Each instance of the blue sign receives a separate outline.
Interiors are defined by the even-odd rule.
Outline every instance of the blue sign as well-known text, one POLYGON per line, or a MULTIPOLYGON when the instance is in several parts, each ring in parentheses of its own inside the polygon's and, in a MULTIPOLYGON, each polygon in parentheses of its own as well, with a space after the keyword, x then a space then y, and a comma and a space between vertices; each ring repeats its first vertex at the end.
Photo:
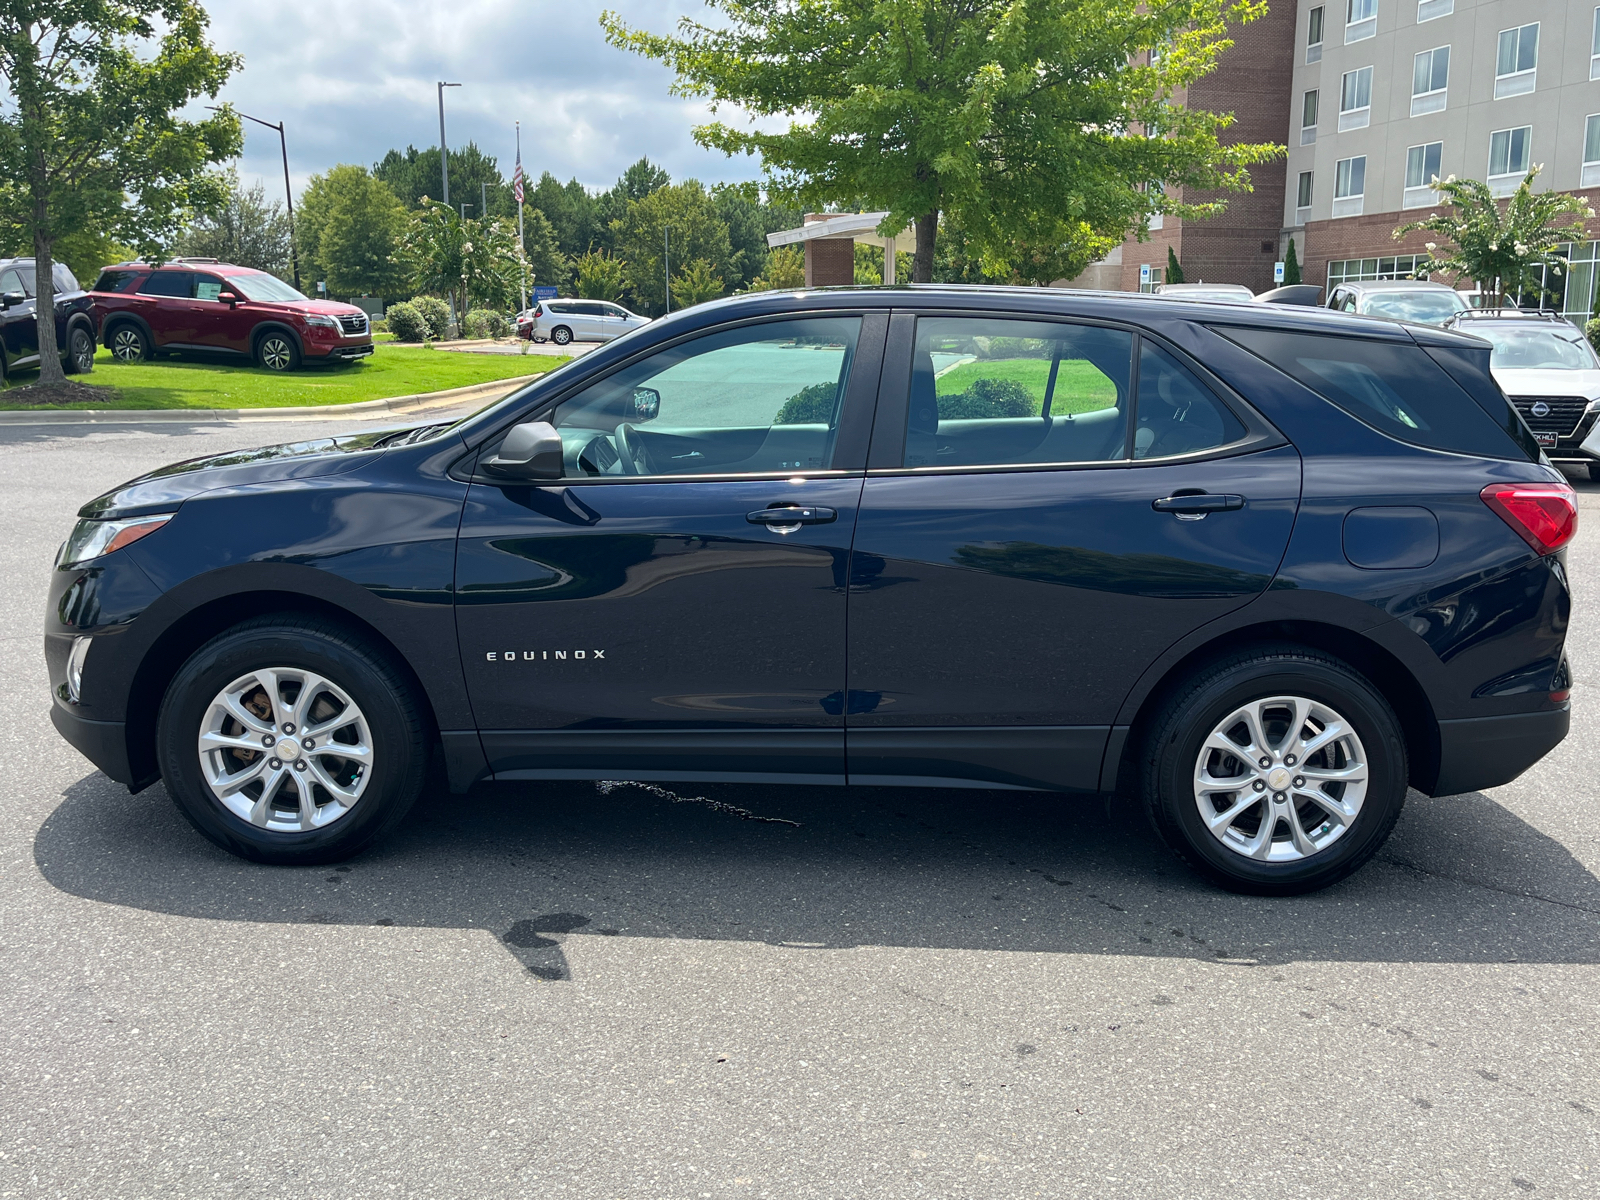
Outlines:
POLYGON ((1141 264, 1139 279, 1141 286, 1149 285, 1151 279, 1151 268, 1150 264, 1141 264))
POLYGON ((1282 260, 1274 263, 1273 279, 1275 283, 1283 284, 1285 276, 1285 264, 1282 260))
POLYGON ((536 301, 552 300, 559 297, 559 288, 554 286, 535 286, 533 289, 533 294, 532 298, 536 301))

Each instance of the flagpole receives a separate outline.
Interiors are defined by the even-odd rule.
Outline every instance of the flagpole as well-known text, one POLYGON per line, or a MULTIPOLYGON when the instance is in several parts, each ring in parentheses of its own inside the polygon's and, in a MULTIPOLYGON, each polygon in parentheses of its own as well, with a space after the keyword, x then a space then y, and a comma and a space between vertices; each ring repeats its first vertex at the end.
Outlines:
POLYGON ((520 120, 516 124, 516 164, 517 174, 518 238, 519 260, 521 267, 521 283, 519 312, 527 310, 527 270, 525 254, 523 215, 523 197, 524 187, 521 172, 520 147, 520 120))

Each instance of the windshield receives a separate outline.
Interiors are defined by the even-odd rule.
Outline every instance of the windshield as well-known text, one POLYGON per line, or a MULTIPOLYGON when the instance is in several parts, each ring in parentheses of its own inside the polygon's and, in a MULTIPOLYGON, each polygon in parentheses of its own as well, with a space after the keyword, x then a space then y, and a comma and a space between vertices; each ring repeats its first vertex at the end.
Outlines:
POLYGON ((1364 314, 1432 324, 1442 324, 1457 312, 1464 310, 1468 306, 1452 291, 1394 291, 1369 294, 1360 310, 1364 314))
POLYGON ((1469 327, 1471 332, 1491 342, 1491 364, 1492 368, 1519 369, 1590 370, 1600 366, 1593 351, 1579 333, 1547 329, 1469 327))
POLYGON ((252 273, 227 276, 227 282, 249 300, 268 302, 301 302, 309 299, 290 285, 271 275, 264 273, 252 273))

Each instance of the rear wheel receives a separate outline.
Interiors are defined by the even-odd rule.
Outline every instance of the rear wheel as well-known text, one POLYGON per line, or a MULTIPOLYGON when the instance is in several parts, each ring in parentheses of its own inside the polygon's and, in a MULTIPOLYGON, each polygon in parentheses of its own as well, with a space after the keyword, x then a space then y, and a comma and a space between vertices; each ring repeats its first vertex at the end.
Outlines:
POLYGON ((556 326, 551 333, 551 341, 560 346, 564 346, 568 344, 574 339, 571 330, 564 326, 556 326))
POLYGON ((69 328, 64 367, 67 374, 80 374, 92 372, 96 350, 95 340, 86 329, 80 325, 69 328))
POLYGON ((325 863, 353 856, 394 827, 421 793, 428 757, 427 728, 409 686, 385 656, 338 626, 318 619, 286 616, 248 621, 211 639, 182 666, 163 699, 157 733, 161 772, 170 795, 197 830, 222 848, 253 861, 284 864, 325 863))
POLYGON ((300 366, 300 352, 292 337, 285 333, 273 330, 260 337, 256 346, 256 360, 258 365, 273 371, 290 371, 300 366))
POLYGON ((131 363, 150 360, 153 356, 153 349, 149 339, 138 326, 130 324, 121 324, 114 328, 108 338, 108 345, 115 360, 125 363, 131 363))
POLYGON ((1177 690, 1157 715, 1144 751, 1142 788, 1152 821, 1172 849, 1202 875, 1229 890, 1266 895, 1300 894, 1321 889, 1353 873, 1378 850, 1398 819, 1406 794, 1408 763, 1399 724, 1388 702, 1359 674, 1339 660, 1309 649, 1283 648, 1244 653, 1206 669, 1177 690))

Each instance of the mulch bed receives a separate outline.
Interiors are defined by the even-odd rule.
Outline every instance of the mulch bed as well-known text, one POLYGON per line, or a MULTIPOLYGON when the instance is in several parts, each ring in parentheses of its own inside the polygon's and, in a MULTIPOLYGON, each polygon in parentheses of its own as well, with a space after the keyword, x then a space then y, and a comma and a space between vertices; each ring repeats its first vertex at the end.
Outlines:
POLYGON ((8 388, 0 393, 0 400, 7 404, 16 404, 32 406, 61 405, 76 403, 91 403, 102 406, 119 398, 119 394, 114 388, 89 386, 69 380, 58 384, 47 385, 38 383, 8 388))

